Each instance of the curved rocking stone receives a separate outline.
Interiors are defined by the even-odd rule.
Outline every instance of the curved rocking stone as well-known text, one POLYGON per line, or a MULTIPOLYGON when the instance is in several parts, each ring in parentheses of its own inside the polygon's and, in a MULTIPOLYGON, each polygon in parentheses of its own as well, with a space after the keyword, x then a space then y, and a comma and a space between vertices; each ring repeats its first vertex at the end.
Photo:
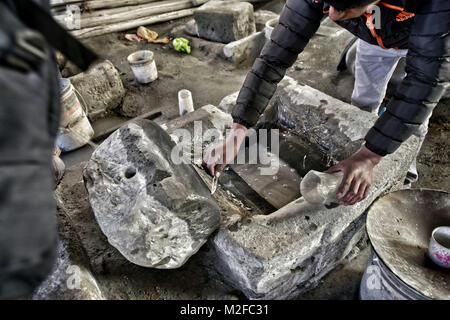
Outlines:
POLYGON ((172 149, 175 145, 168 134, 155 123, 147 120, 140 120, 127 125, 119 129, 100 145, 93 154, 84 173, 84 177, 91 205, 99 225, 111 244, 116 248, 131 262, 141 266, 168 269, 180 267, 205 243, 209 235, 219 226, 220 216, 219 208, 206 186, 190 164, 174 164, 170 157, 172 149))

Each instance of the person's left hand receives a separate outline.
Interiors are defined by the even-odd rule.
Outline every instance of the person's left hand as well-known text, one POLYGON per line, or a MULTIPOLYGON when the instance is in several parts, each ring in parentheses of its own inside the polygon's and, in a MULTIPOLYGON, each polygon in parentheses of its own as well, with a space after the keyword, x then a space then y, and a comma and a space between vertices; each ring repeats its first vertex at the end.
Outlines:
POLYGON ((326 173, 333 173, 339 171, 343 171, 343 179, 339 188, 337 195, 340 204, 347 205, 352 205, 366 198, 369 192, 372 181, 373 168, 381 161, 382 157, 372 152, 364 146, 359 152, 326 171, 326 173))

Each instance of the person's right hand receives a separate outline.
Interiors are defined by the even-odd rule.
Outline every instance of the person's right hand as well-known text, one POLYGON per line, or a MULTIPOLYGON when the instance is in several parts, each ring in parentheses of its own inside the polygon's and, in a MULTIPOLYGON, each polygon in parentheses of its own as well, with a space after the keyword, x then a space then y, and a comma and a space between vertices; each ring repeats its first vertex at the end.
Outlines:
POLYGON ((225 140, 222 141, 212 146, 206 150, 204 158, 202 164, 203 168, 213 177, 219 177, 225 166, 229 163, 236 157, 241 145, 244 140, 247 129, 245 126, 235 123, 234 123, 231 130, 225 140))

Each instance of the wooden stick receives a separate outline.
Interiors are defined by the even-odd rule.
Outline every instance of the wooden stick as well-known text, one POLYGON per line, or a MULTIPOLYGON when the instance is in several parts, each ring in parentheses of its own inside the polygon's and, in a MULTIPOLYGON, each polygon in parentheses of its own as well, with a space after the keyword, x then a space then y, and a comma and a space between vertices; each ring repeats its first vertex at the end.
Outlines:
MULTIPOLYGON (((127 21, 134 20, 160 14, 191 8, 194 6, 191 0, 172 0, 159 3, 148 4, 136 7, 127 7, 128 11, 116 13, 102 12, 104 14, 87 17, 82 15, 81 20, 81 28, 88 28, 97 26, 106 25, 127 21)), ((209 0, 198 0, 197 3, 201 4, 205 3, 209 0)), ((102 11, 98 11, 100 14, 102 11)))
POLYGON ((139 19, 103 26, 99 26, 72 31, 71 34, 76 37, 80 39, 101 35, 109 33, 127 30, 138 27, 167 21, 181 18, 193 15, 195 9, 186 9, 184 10, 177 11, 139 19))
POLYGON ((135 5, 139 5, 157 1, 159 0, 88 0, 84 2, 84 8, 87 10, 93 10, 107 8, 115 8, 119 7, 135 5))
POLYGON ((84 2, 84 0, 52 0, 50 1, 51 7, 56 7, 65 6, 69 4, 80 4, 84 2))
POLYGON ((128 120, 99 132, 96 132, 93 138, 92 137, 92 141, 97 142, 99 142, 107 138, 108 136, 121 127, 130 123, 134 121, 144 119, 153 120, 161 116, 163 112, 154 110, 153 111, 145 113, 141 115, 128 120))
POLYGON ((102 17, 100 16, 112 15, 120 13, 127 12, 132 10, 136 10, 144 8, 148 8, 154 6, 158 6, 163 5, 169 2, 178 2, 180 1, 170 0, 165 0, 163 1, 157 1, 150 3, 138 5, 120 7, 108 9, 103 9, 92 11, 87 11, 83 12, 83 18, 102 17))

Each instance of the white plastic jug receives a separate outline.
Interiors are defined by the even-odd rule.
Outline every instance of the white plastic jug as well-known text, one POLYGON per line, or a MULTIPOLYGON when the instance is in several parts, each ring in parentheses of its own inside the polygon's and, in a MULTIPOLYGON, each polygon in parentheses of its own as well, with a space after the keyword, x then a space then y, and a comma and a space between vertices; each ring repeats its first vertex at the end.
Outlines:
POLYGON ((331 174, 311 170, 305 176, 302 180, 300 186, 300 190, 302 195, 307 202, 316 204, 320 204, 329 205, 333 203, 339 203, 336 195, 339 187, 343 178, 343 172, 338 172, 331 174))

